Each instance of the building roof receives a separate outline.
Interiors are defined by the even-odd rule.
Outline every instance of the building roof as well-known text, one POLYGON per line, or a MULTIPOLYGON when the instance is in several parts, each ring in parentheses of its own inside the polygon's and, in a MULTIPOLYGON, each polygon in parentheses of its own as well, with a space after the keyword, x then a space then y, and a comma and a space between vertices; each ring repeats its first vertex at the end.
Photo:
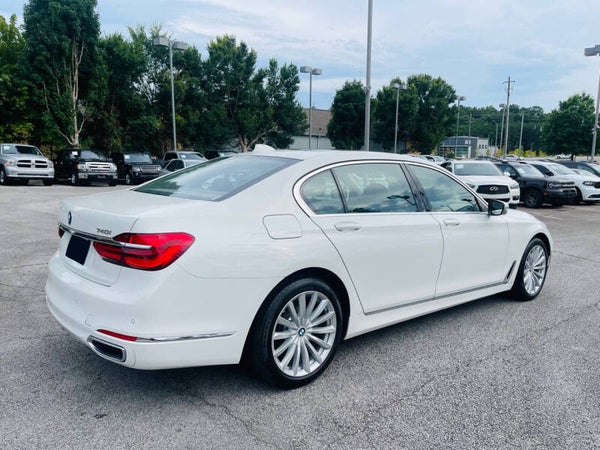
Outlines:
MULTIPOLYGON (((329 110, 317 109, 313 107, 312 110, 312 129, 311 136, 327 136, 327 127, 331 119, 331 111, 329 110)), ((306 116, 307 124, 309 117, 309 108, 302 108, 306 116)), ((308 127, 307 128, 302 135, 308 136, 309 132, 308 127)))

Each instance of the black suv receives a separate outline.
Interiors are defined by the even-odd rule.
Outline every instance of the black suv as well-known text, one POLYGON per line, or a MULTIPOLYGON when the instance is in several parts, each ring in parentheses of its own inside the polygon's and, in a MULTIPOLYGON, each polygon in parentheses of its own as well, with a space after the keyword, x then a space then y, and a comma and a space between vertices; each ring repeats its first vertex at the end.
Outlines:
POLYGON ((126 185, 136 184, 150 180, 160 176, 161 166, 153 161, 150 155, 142 152, 129 153, 113 152, 111 156, 114 163, 117 167, 117 171, 118 179, 124 181, 126 185))
POLYGON ((521 198, 525 206, 531 208, 537 208, 546 203, 556 206, 561 206, 566 203, 571 203, 577 195, 575 184, 571 181, 558 176, 550 177, 545 177, 538 169, 525 162, 493 161, 500 169, 513 179, 519 183, 521 194, 521 198))
POLYGON ((54 161, 55 169, 55 178, 68 180, 72 185, 87 184, 94 182, 100 182, 107 183, 111 186, 115 186, 117 182, 116 166, 109 160, 103 152, 95 150, 77 149, 64 149, 59 151, 57 157, 54 161))
POLYGON ((204 157, 207 159, 213 159, 221 157, 228 157, 237 155, 237 152, 232 150, 206 150, 204 153, 204 157))
POLYGON ((582 162, 559 160, 556 162, 569 168, 587 172, 593 175, 600 177, 600 166, 599 164, 582 161, 582 162))

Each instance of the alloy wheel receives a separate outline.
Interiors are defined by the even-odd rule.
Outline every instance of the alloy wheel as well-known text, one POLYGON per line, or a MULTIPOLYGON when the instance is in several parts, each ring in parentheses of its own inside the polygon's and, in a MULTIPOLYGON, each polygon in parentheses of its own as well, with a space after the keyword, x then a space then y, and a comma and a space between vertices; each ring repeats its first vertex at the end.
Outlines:
POLYGON ((283 307, 276 320, 271 337, 271 350, 273 358, 277 366, 285 375, 295 378, 307 376, 316 371, 327 359, 334 345, 338 328, 336 313, 333 303, 323 293, 316 291, 305 291, 295 296, 283 307))
POLYGON ((547 263, 546 254, 544 248, 540 245, 536 245, 531 248, 526 257, 523 273, 523 282, 526 292, 530 295, 535 295, 541 288, 545 278, 547 263))

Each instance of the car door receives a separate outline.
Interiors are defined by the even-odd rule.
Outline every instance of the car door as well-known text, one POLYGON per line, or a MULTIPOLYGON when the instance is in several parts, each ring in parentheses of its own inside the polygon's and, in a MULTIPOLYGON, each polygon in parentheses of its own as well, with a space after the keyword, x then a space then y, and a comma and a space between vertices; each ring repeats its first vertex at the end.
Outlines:
POLYGON ((306 204, 315 213, 310 216, 327 236, 338 251, 356 288, 365 313, 371 313, 408 304, 432 299, 441 262, 443 245, 440 227, 435 219, 422 211, 399 163, 361 162, 339 165, 322 171, 305 181, 301 189, 301 195, 306 204))
POLYGON ((508 226, 505 216, 491 216, 470 191, 457 181, 441 170, 409 163, 409 168, 424 196, 429 213, 441 226, 444 246, 443 257, 435 294, 436 297, 444 296, 493 285, 503 282, 508 272, 507 261, 507 252, 509 240, 508 226))

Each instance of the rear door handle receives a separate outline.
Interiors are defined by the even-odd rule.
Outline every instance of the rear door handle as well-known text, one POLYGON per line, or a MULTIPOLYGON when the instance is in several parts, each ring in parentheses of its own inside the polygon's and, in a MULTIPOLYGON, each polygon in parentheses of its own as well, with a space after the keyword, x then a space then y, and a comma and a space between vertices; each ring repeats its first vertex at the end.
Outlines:
POLYGON ((460 221, 459 221, 455 219, 444 219, 443 221, 444 225, 445 225, 449 227, 455 227, 460 225, 460 221))
POLYGON ((341 222, 334 224, 334 226, 337 230, 342 232, 349 231, 356 231, 361 229, 360 225, 354 222, 341 222))

